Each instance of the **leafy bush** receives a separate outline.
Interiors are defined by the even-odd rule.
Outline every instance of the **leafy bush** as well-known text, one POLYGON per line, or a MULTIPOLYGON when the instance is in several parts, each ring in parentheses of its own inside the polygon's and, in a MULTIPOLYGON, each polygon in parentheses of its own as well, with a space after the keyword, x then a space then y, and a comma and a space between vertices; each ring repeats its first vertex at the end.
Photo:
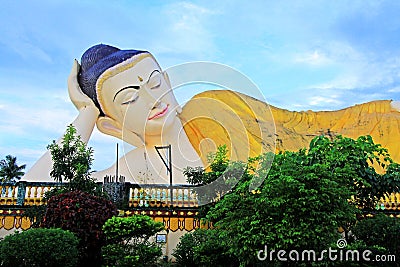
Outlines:
POLYGON ((162 254, 161 248, 153 242, 150 242, 150 237, 155 235, 158 232, 164 230, 164 226, 162 223, 153 221, 149 216, 135 215, 137 216, 125 217, 114 217, 106 221, 103 227, 104 233, 106 236, 108 244, 102 248, 103 263, 107 266, 155 266, 158 259, 162 254))
POLYGON ((137 215, 129 217, 113 217, 105 222, 103 229, 108 241, 115 242, 119 242, 123 241, 130 242, 141 242, 142 239, 147 239, 155 234, 160 231, 164 230, 164 225, 160 222, 156 222, 148 216, 140 215, 137 215))
POLYGON ((386 248, 390 253, 400 255, 400 243, 399 239, 400 233, 400 223, 399 219, 387 216, 383 214, 379 214, 371 218, 367 218, 360 221, 353 227, 352 231, 356 238, 360 240, 364 241, 367 246, 372 246, 377 245, 386 248))
MULTIPOLYGON (((179 242, 174 250, 172 254, 175 258, 178 265, 181 266, 196 266, 194 256, 194 247, 199 243, 196 239, 194 235, 194 233, 187 233, 181 237, 179 242)), ((199 231, 201 230, 195 230, 197 231, 195 232, 199 231)))
POLYGON ((76 234, 80 241, 79 246, 83 262, 88 261, 93 264, 93 262, 100 260, 100 251, 105 239, 102 229, 102 227, 106 220, 117 214, 117 210, 111 201, 80 191, 73 191, 50 197, 47 208, 42 224, 43 227, 48 228, 56 227, 71 231, 76 234))
POLYGON ((162 254, 161 248, 156 244, 150 243, 148 244, 111 244, 107 245, 102 248, 103 264, 105 266, 128 267, 135 266, 139 267, 152 266, 157 266, 157 262, 162 254))
MULTIPOLYGON (((346 251, 352 251, 356 250, 360 252, 360 254, 365 251, 367 250, 371 251, 371 254, 367 257, 370 259, 375 259, 376 255, 384 255, 388 254, 388 251, 384 248, 378 245, 374 245, 370 246, 366 244, 361 240, 357 240, 346 246, 346 251)), ((393 266, 392 262, 376 262, 372 260, 373 261, 365 261, 361 255, 360 257, 360 261, 355 261, 351 262, 351 261, 338 262, 330 263, 334 266, 355 267, 361 266, 370 267, 383 266, 381 267, 397 266, 394 264, 393 266)), ((334 245, 330 246, 334 248, 334 245)))
POLYGON ((172 254, 176 259, 177 264, 180 266, 238 266, 238 261, 236 257, 228 252, 228 248, 219 233, 217 229, 198 229, 193 232, 188 233, 181 237, 180 241, 172 254))
POLYGON ((78 239, 73 233, 59 229, 42 229, 32 229, 19 233, 17 232, 7 236, 0 242, 0 266, 5 266, 9 267, 16 266, 39 266, 43 267, 52 266, 50 267, 64 266, 69 267, 76 266, 78 258, 78 239))

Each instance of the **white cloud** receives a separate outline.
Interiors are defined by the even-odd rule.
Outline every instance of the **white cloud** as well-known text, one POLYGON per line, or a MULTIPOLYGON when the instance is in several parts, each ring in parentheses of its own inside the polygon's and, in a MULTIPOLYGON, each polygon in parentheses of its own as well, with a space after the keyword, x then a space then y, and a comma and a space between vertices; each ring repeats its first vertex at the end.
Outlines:
POLYGON ((161 36, 160 36, 154 40, 158 42, 152 44, 152 50, 162 53, 173 55, 177 53, 191 56, 195 58, 204 59, 205 56, 216 51, 216 47, 213 40, 214 36, 208 29, 207 22, 209 16, 215 15, 215 12, 206 8, 192 3, 182 2, 178 2, 165 6, 163 12, 165 16, 165 24, 162 28, 161 36))
POLYGON ((338 100, 334 97, 320 96, 313 96, 308 100, 309 102, 307 103, 311 106, 321 106, 332 105, 332 104, 336 105, 340 105, 342 102, 338 100))
POLYGON ((10 154, 16 157, 17 157, 17 164, 19 165, 26 164, 25 172, 29 170, 34 163, 42 156, 45 151, 45 149, 40 149, 34 150, 36 149, 23 148, 16 146, 9 146, 5 147, 0 148, 0 154, 2 157, 10 154))
MULTIPOLYGON (((36 103, 35 107, 29 106, 23 107, 12 104, 4 105, 4 109, 1 109, 0 126, 2 130, 0 134, 1 143, 0 144, 0 153, 11 154, 18 155, 22 163, 26 163, 29 169, 46 151, 46 145, 55 139, 61 138, 68 124, 72 122, 77 114, 72 103, 64 104, 62 97, 57 98, 49 97, 44 102, 36 103), (56 101, 50 106, 47 102, 51 101, 56 101), (24 145, 29 143, 28 147, 24 145), (12 132, 12 137, 9 136, 12 132), (10 142, 6 141, 13 140, 10 142)), ((119 139, 101 133, 95 128, 89 142, 89 146, 93 147, 95 154, 94 169, 101 170, 113 164, 115 157, 115 145, 117 142, 122 143, 119 139)), ((124 150, 120 147, 120 156, 124 150)))
POLYGON ((396 86, 398 87, 394 87, 388 90, 387 91, 387 92, 392 93, 400 93, 400 86, 396 86))
POLYGON ((31 43, 25 42, 27 41, 15 40, 17 41, 12 43, 12 49, 26 60, 39 60, 43 61, 47 63, 51 63, 52 61, 51 56, 44 51, 39 47, 31 43))
POLYGON ((331 63, 331 60, 323 53, 317 50, 314 50, 313 52, 302 54, 296 55, 294 61, 296 63, 304 63, 309 65, 318 66, 323 66, 327 65, 331 63))
MULTIPOLYGON (((390 86, 395 81, 400 77, 400 57, 395 55, 390 56, 388 55, 384 56, 379 54, 359 51, 348 43, 335 41, 330 43, 321 44, 319 50, 307 56, 301 57, 299 61, 307 62, 316 64, 321 63, 330 63, 336 70, 335 77, 325 82, 308 86, 309 88, 346 90, 376 88, 376 89, 390 86)), ((387 92, 394 92, 392 89, 387 92)))
POLYGON ((5 115, 7 117, 1 120, 9 125, 18 126, 25 130, 27 135, 32 131, 32 127, 35 127, 35 129, 42 129, 48 131, 55 132, 59 133, 64 131, 67 124, 73 120, 73 115, 70 111, 63 108, 46 107, 45 103, 40 107, 33 108, 31 107, 25 107, 13 106, 9 109, 5 115))
POLYGON ((381 93, 370 93, 368 94, 362 94, 358 97, 360 101, 360 103, 368 102, 378 100, 382 100, 387 99, 387 96, 381 93))
MULTIPOLYGON (((372 60, 370 61, 366 59, 365 61, 355 62, 349 62, 345 68, 344 66, 344 71, 338 74, 335 78, 330 81, 326 83, 321 84, 312 86, 310 87, 319 88, 344 89, 344 90, 373 88, 375 87, 377 89, 389 86, 398 78, 396 73, 400 71, 400 65, 395 65, 390 62, 386 61, 376 61, 372 60)), ((388 92, 394 92, 393 90, 388 92)))
MULTIPOLYGON (((36 98, 29 95, 25 96, 15 96, 17 97, 7 99, 8 104, 2 104, 3 107, 0 111, 0 126, 2 130, 0 135, 5 137, 12 133, 12 139, 16 139, 19 145, 22 142, 30 143, 35 142, 44 143, 48 143, 53 139, 59 138, 65 130, 67 125, 72 122, 78 113, 74 109, 72 103, 66 103, 59 98, 51 96, 41 95, 36 98)), ((3 143, 2 141, 0 146, 6 146, 6 138, 3 143)))
POLYGON ((18 155, 22 155, 26 158, 37 159, 43 155, 44 151, 43 149, 39 149, 21 148, 16 148, 12 150, 18 155))
POLYGON ((360 84, 359 79, 360 78, 356 76, 358 75, 343 74, 339 74, 337 77, 332 80, 325 83, 318 84, 309 86, 310 89, 320 89, 324 90, 328 89, 345 90, 352 90, 350 89, 358 88, 360 84))

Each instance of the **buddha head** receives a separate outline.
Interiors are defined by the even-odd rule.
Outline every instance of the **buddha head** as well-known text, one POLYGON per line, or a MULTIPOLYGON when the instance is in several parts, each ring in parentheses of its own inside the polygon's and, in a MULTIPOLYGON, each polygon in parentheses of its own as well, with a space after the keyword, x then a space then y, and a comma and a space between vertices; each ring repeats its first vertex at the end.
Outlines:
POLYGON ((100 115, 97 121, 97 127, 102 132, 124 140, 136 146, 134 139, 138 136, 144 143, 147 136, 160 135, 162 131, 168 129, 176 118, 176 113, 179 106, 173 94, 168 76, 161 68, 150 52, 137 50, 122 50, 109 45, 99 44, 88 49, 81 58, 81 66, 78 76, 78 82, 83 93, 90 97, 100 111, 100 115))

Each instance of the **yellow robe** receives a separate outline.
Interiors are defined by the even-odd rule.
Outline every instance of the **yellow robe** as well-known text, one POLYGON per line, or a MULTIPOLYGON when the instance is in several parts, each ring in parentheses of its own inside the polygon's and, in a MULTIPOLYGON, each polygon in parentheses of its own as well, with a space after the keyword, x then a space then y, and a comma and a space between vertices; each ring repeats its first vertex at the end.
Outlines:
POLYGON ((392 107, 390 100, 375 101, 362 104, 335 111, 322 111, 318 112, 310 111, 296 112, 269 106, 264 102, 243 94, 226 90, 218 90, 216 91, 207 91, 194 96, 183 108, 180 118, 184 125, 184 129, 191 143, 206 165, 207 163, 207 153, 215 152, 216 146, 226 144, 231 154, 230 158, 234 160, 245 160, 249 157, 256 156, 266 151, 276 152, 285 150, 296 151, 302 148, 307 148, 312 138, 319 135, 341 135, 352 138, 357 138, 362 135, 371 135, 375 143, 379 144, 388 149, 391 156, 396 162, 400 162, 400 112, 392 107))

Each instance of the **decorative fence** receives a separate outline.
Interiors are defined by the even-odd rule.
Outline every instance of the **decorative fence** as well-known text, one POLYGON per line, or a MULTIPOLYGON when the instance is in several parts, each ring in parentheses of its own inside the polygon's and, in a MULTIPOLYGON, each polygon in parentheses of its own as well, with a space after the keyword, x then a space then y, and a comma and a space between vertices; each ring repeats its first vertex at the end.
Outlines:
MULTIPOLYGON (((194 186, 188 185, 175 185, 171 186, 166 184, 146 184, 142 185, 122 182, 105 181, 105 183, 99 183, 99 185, 104 185, 104 191, 118 191, 126 202, 128 209, 136 208, 140 209, 151 208, 198 208, 198 201, 194 186)), ((29 182, 21 181, 16 183, 0 183, 0 208, 5 208, 29 206, 46 204, 43 198, 46 192, 54 188, 62 185, 61 183, 49 182, 29 182)), ((391 193, 391 194, 379 200, 376 207, 377 210, 400 211, 400 193, 391 193)))
MULTIPOLYGON (((124 202, 120 211, 120 216, 130 216, 136 214, 145 214, 157 221, 163 222, 167 229, 171 231, 183 230, 190 231, 194 229, 203 227, 208 228, 208 226, 203 226, 197 218, 199 202, 195 190, 195 186, 185 185, 175 185, 171 186, 164 184, 152 184, 142 185, 127 183, 120 179, 117 180, 108 180, 98 184, 103 186, 104 191, 111 193, 111 197, 114 201, 120 199, 124 202)), ((60 183, 50 182, 26 182, 22 181, 15 184, 11 183, 0 183, 0 229, 10 230, 15 229, 28 229, 31 225, 30 221, 22 215, 27 207, 46 204, 44 200, 45 193, 50 190, 61 185, 60 183)), ((375 211, 364 211, 368 213, 384 212, 400 218, 400 193, 393 193, 381 199, 377 202, 375 211)))
MULTIPOLYGON (((126 201, 126 208, 130 209, 161 208, 198 208, 198 201, 194 186, 188 185, 175 185, 171 186, 166 184, 146 184, 142 185, 115 181, 106 181, 98 184, 103 186, 105 191, 119 192, 121 198, 126 201)), ((21 181, 16 183, 0 183, 0 208, 7 208, 29 206, 46 204, 43 198, 46 192, 63 184, 52 182, 29 182, 21 181)), ((391 193, 391 194, 379 200, 376 207, 377 210, 400 211, 400 193, 391 193)))
MULTIPOLYGON (((198 208, 197 196, 192 185, 175 185, 171 186, 164 184, 148 184, 142 185, 120 182, 106 182, 104 185, 104 191, 121 191, 128 207, 129 208, 198 208)), ((45 204, 43 198, 46 192, 61 185, 60 183, 50 182, 26 182, 22 181, 17 183, 0 183, 0 207, 19 207, 45 204)))
MULTIPOLYGON (((197 196, 193 189, 195 187, 188 185, 175 185, 171 186, 164 184, 155 184, 141 185, 123 182, 121 179, 116 180, 110 179, 98 184, 103 186, 103 190, 110 193, 110 197, 114 200, 122 199, 124 205, 120 212, 119 216, 130 216, 136 214, 145 214, 151 217, 156 221, 163 222, 167 229, 171 231, 183 230, 190 231, 197 228, 208 227, 207 225, 202 225, 196 216, 198 212, 198 205, 197 196)), ((17 183, 0 183, 0 229, 10 230, 17 229, 28 229, 31 225, 29 219, 23 216, 24 211, 31 206, 36 206, 46 204, 44 199, 45 193, 63 184, 52 182, 27 182, 21 181, 17 183)))

